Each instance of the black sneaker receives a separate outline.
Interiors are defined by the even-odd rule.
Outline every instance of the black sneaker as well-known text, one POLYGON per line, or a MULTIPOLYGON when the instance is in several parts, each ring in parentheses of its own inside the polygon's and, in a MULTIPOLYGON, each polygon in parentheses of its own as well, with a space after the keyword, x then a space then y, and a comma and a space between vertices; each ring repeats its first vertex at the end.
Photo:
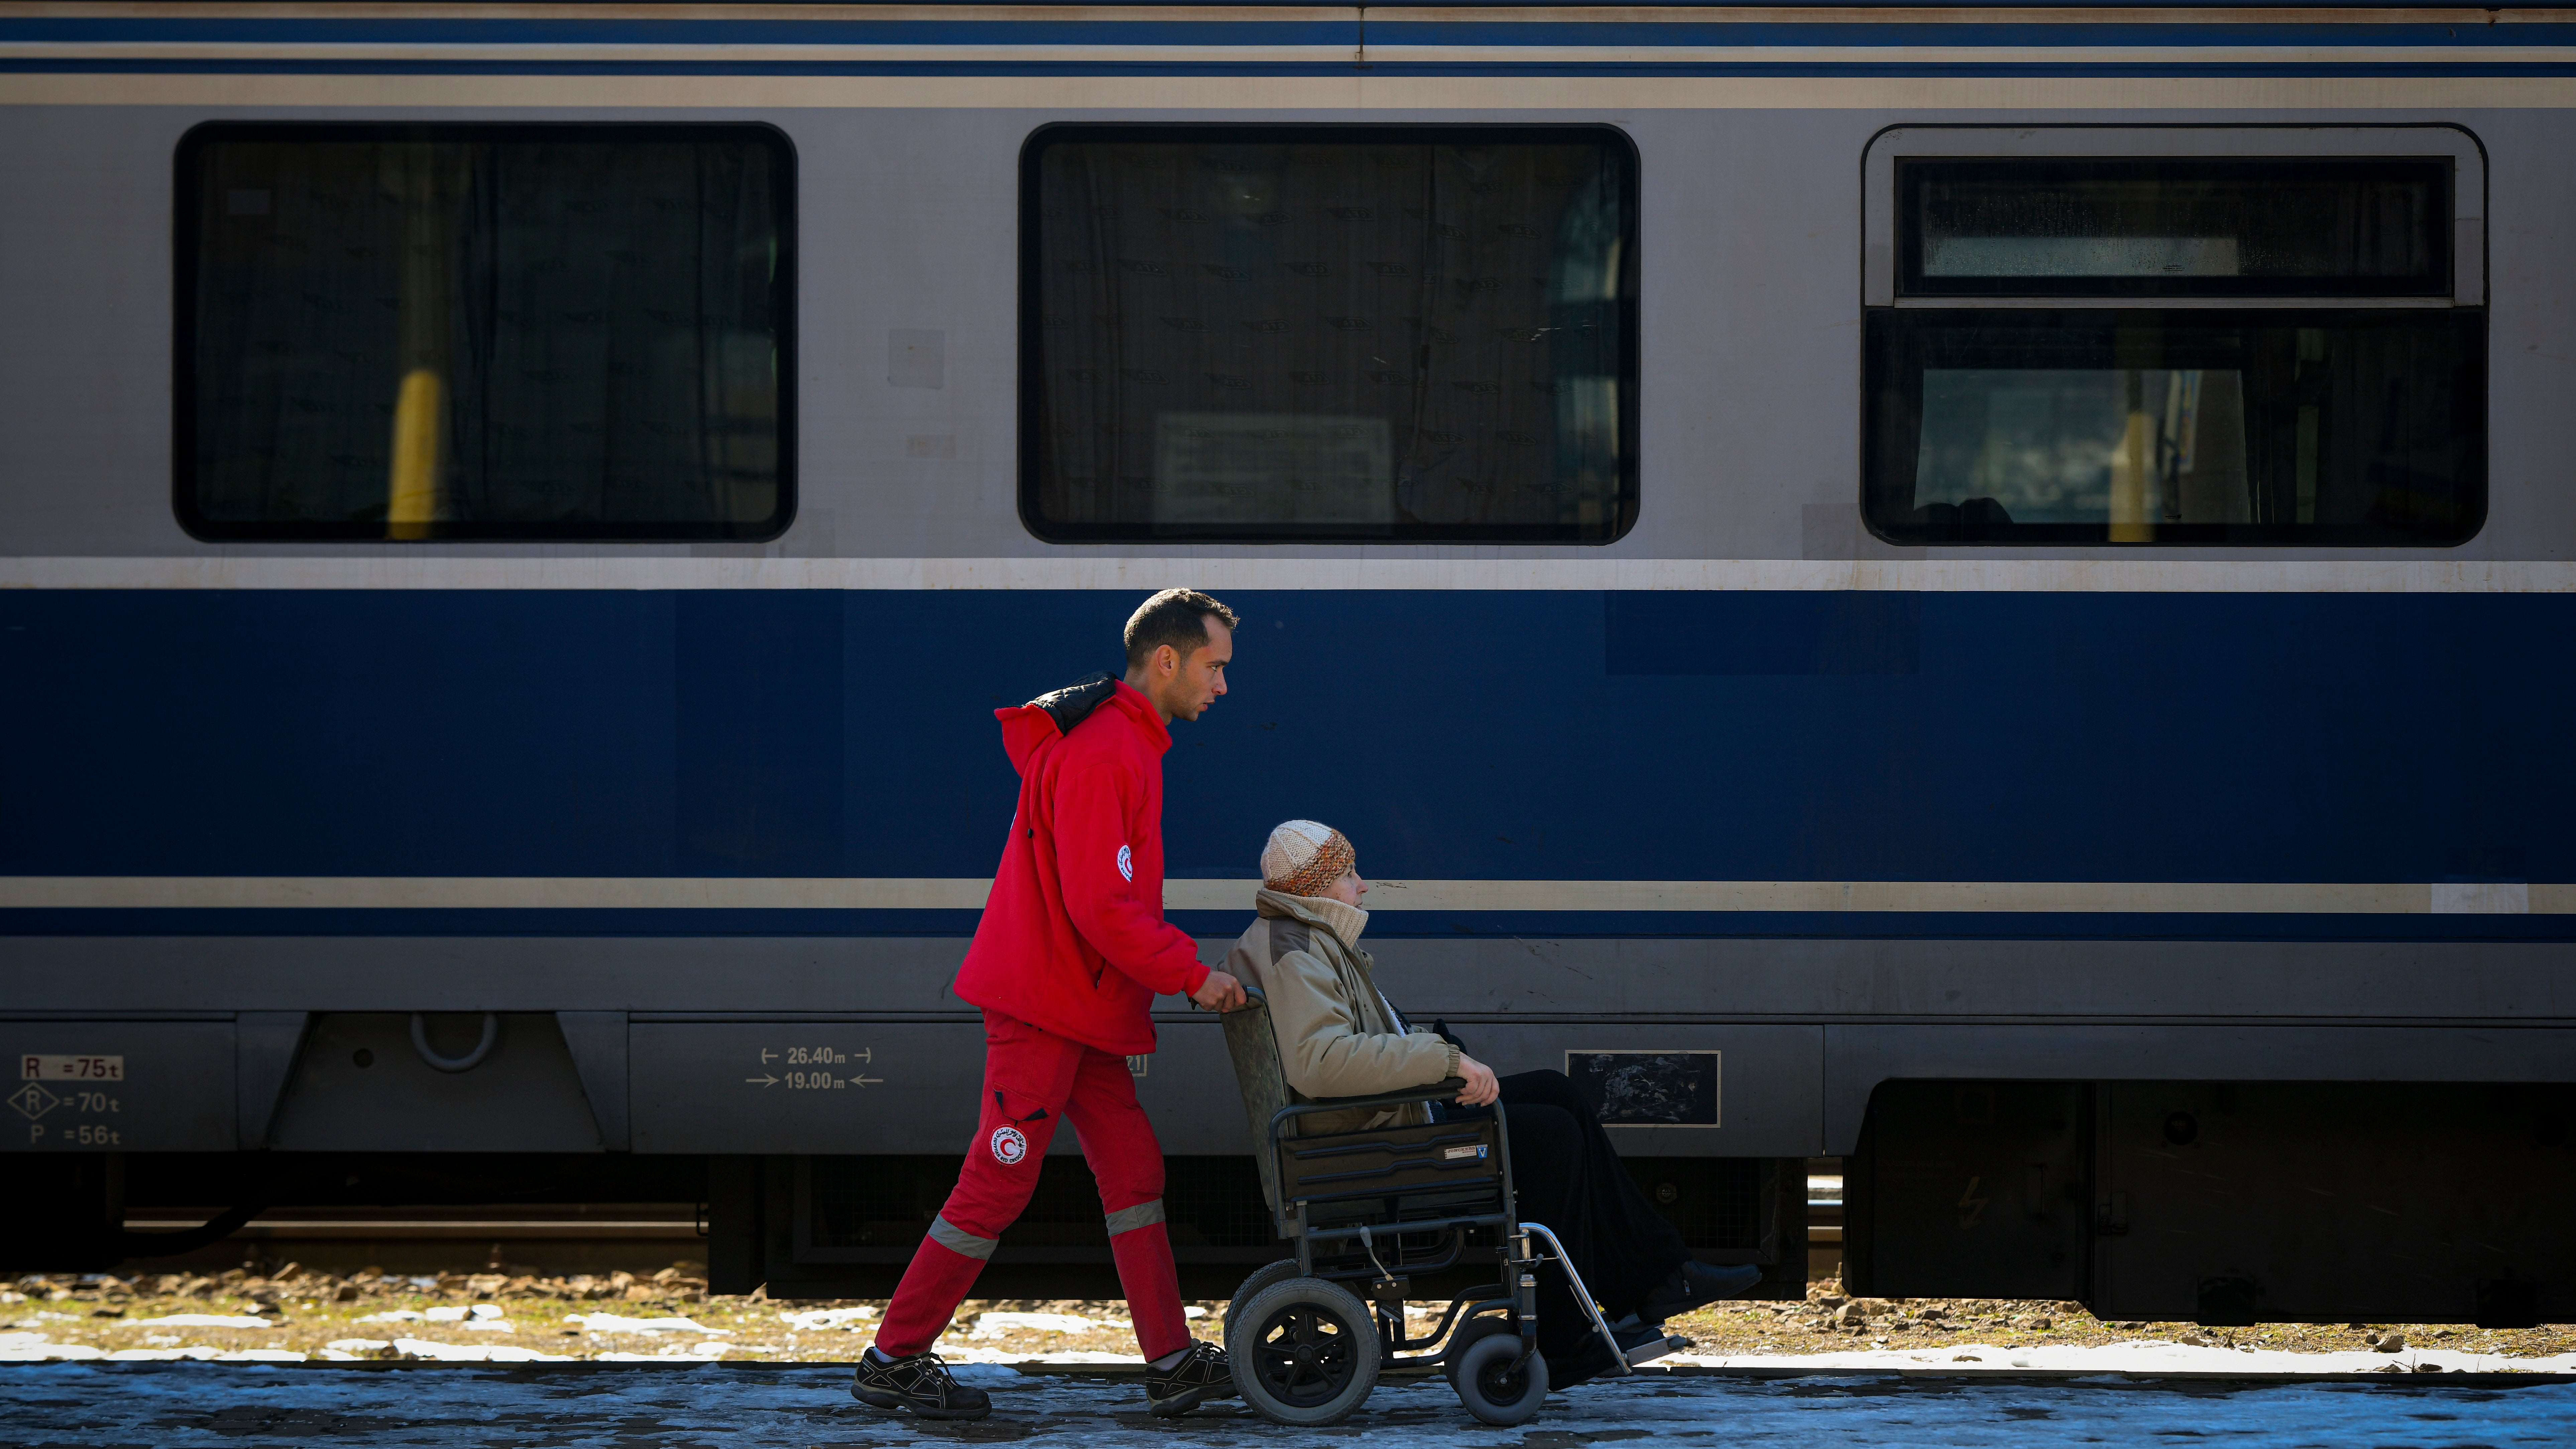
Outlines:
POLYGON ((906 1409, 925 1419, 974 1420, 988 1416, 991 1411, 990 1397, 982 1390, 958 1383, 936 1353, 926 1352, 898 1358, 881 1358, 873 1348, 862 1354, 850 1391, 854 1398, 872 1407, 892 1411, 906 1409))
POLYGON ((1213 1344, 1194 1340, 1181 1359, 1168 1369, 1148 1367, 1146 1378, 1151 1414, 1166 1417, 1181 1415, 1211 1398, 1220 1399, 1236 1396, 1225 1349, 1213 1344))
POLYGON ((1658 1322, 1715 1301, 1735 1297, 1759 1285, 1763 1270, 1753 1265, 1715 1266, 1687 1260, 1651 1292, 1635 1316, 1644 1322, 1658 1322))

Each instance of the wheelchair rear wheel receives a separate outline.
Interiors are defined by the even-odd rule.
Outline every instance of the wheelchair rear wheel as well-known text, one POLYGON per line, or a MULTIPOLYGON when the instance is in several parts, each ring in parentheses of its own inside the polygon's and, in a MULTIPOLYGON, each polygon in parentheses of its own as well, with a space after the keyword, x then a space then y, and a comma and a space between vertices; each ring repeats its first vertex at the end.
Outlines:
POLYGON ((1233 1379, 1245 1402, 1273 1422, 1301 1426, 1329 1425, 1343 1420, 1367 1399, 1377 1379, 1381 1357, 1381 1341, 1367 1306, 1347 1289, 1315 1277, 1293 1277, 1263 1289, 1246 1304, 1228 1334, 1227 1348, 1233 1379))
POLYGON ((1222 1342, 1231 1345, 1237 1324, 1244 1311, 1258 1294, 1272 1285, 1299 1276, 1299 1267, 1296 1259, 1290 1258, 1265 1264, 1255 1269, 1238 1287, 1230 1300, 1224 1317, 1222 1342))
POLYGON ((1549 1390, 1546 1360, 1534 1352, 1518 1370, 1510 1366, 1521 1350, 1521 1341, 1510 1320, 1488 1316, 1461 1326, 1444 1355, 1444 1371, 1460 1400, 1473 1416, 1490 1425, 1511 1426, 1525 1422, 1538 1412, 1549 1390))

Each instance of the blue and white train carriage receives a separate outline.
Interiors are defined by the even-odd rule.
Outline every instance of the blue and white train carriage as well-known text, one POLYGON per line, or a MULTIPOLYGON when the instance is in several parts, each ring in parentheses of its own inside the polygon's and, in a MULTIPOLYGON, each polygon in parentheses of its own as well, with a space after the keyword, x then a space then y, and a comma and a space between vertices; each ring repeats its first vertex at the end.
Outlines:
MULTIPOLYGON (((988 713, 1113 662, 1116 626, 1151 588, 1201 586, 1244 612, 1233 691, 1169 757, 1170 911, 1215 951, 1240 927, 1266 827, 1309 814, 1358 842, 1390 986, 1505 1071, 1553 1065, 1604 1092, 1625 1150, 1705 1256, 1805 1272, 1802 1158, 1847 1159, 1849 1281, 1865 1291, 2083 1298, 2108 1317, 2520 1320, 2576 1317, 2576 1261, 2557 1218, 2576 1183, 2571 701, 2576 641, 2576 13, 2463 10, 8 4, 0 29, 0 1040, 11 1056, 0 1255, 23 1267, 114 1261, 126 1209, 539 1198, 707 1202, 718 1286, 811 1294, 886 1282, 914 1244, 970 1128, 977 1025, 947 992, 1014 796, 988 713)), ((1185 1262, 1216 1284, 1273 1255, 1216 1026, 1177 1009, 1138 1078, 1174 1159, 1169 1216, 1185 1262)), ((994 1271, 1105 1277, 1100 1224, 1069 1159, 994 1271)))

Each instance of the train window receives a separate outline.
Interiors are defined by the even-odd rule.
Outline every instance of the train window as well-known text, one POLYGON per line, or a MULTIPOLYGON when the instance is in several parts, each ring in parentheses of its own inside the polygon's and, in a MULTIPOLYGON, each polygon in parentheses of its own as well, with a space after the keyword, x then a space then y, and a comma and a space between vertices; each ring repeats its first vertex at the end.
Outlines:
POLYGON ((215 540, 755 540, 777 535, 790 518, 794 153, 779 131, 760 125, 210 125, 185 137, 178 158, 176 509, 192 534, 215 540))
POLYGON ((2447 158, 2253 160, 2088 158, 2033 161, 1970 159, 1900 160, 1896 167, 1902 253, 1902 296, 2442 296, 2451 290, 2451 169, 2447 158))
POLYGON ((1038 132, 1023 157, 1021 509, 1030 528, 1048 540, 1370 540, 1604 543, 1624 535, 1637 514, 1637 161, 1624 135, 1604 127, 1063 127, 1038 132))
POLYGON ((2170 310, 1961 312, 1903 309, 1871 320, 1868 367, 1872 403, 1871 519, 1882 531, 1917 542, 2224 542, 2268 539, 2365 544, 2453 543, 2476 531, 2483 508, 2484 317, 2473 309, 2332 312, 2170 310))
MULTIPOLYGON (((2486 330, 2476 200, 2459 175, 2475 144, 2459 133, 2428 128, 2404 139, 2432 155, 2323 154, 2287 157, 1902 155, 1874 162, 1890 223, 1866 222, 1864 511, 1872 531, 1895 543, 2457 545, 2478 531, 2486 509, 2486 330)), ((2034 141, 1926 127, 1904 144, 1938 152, 2034 141)), ((2118 133, 2089 133, 2071 144, 2116 153, 2118 133)), ((2378 135, 2296 142, 2371 147, 2378 135)), ((2138 145, 2173 144, 2176 132, 2138 132, 2138 145)))

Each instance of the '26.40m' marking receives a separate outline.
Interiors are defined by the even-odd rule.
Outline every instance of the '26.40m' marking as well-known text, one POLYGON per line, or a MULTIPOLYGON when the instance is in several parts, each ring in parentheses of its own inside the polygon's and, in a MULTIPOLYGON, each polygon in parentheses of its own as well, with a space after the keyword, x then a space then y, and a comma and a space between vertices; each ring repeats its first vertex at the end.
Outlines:
MULTIPOLYGON (((827 1070, 797 1070, 798 1066, 834 1064, 851 1060, 852 1054, 821 1047, 790 1047, 784 1053, 768 1048, 760 1049, 763 1075, 744 1078, 746 1084, 767 1088, 783 1085, 794 1091, 843 1089, 881 1084, 883 1080, 862 1074, 844 1077, 827 1070), (779 1059, 782 1054, 792 1067, 782 1075, 765 1070, 768 1064, 779 1059)), ((872 1049, 862 1048, 855 1055, 861 1063, 872 1062, 872 1049)))

